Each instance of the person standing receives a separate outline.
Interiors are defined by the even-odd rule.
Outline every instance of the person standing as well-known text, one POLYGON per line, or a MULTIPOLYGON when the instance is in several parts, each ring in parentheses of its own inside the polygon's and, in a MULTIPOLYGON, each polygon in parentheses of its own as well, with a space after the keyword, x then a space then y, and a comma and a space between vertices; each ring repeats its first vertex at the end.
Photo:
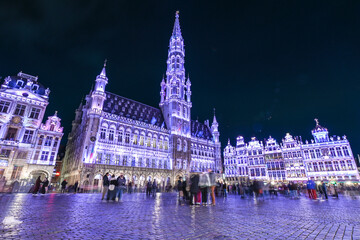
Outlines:
POLYGON ((41 192, 40 190, 41 194, 43 194, 47 193, 49 182, 47 176, 44 181, 42 183, 41 192))
POLYGON ((201 202, 198 199, 197 195, 200 190, 199 187, 199 175, 197 174, 195 174, 191 176, 190 181, 191 182, 190 189, 191 196, 190 197, 190 205, 195 205, 197 202, 201 202))
POLYGON ((61 193, 65 193, 67 183, 68 182, 64 179, 61 184, 61 193))
POLYGON ((116 195, 116 186, 118 185, 117 180, 115 177, 114 173, 111 177, 110 182, 109 180, 109 185, 107 193, 107 201, 111 200, 115 201, 116 195))
POLYGON ((109 175, 111 174, 107 173, 103 176, 103 188, 102 199, 100 200, 104 200, 105 194, 107 193, 109 186, 109 175))
POLYGON ((78 189, 78 181, 76 181, 74 185, 74 194, 76 194, 78 189))
POLYGON ((152 185, 151 180, 150 182, 150 178, 147 182, 146 189, 146 195, 149 196, 151 195, 152 185))
POLYGON ((117 191, 116 196, 118 199, 118 201, 121 201, 122 199, 123 192, 126 188, 126 181, 123 175, 120 175, 117 179, 117 183, 118 183, 117 187, 117 191))
POLYGON ((37 194, 40 188, 41 181, 41 177, 39 176, 36 181, 35 184, 33 192, 33 194, 37 194))
POLYGON ((152 196, 155 197, 157 189, 157 185, 156 180, 155 178, 152 185, 152 196))
POLYGON ((215 176, 214 172, 210 169, 208 170, 210 185, 211 195, 212 205, 215 206, 215 189, 216 185, 215 176))
POLYGON ((177 183, 177 189, 179 194, 178 198, 179 196, 179 200, 180 200, 182 199, 184 195, 183 194, 182 183, 182 179, 180 176, 179 179, 177 183))
POLYGON ((322 181, 321 180, 321 185, 322 191, 324 195, 326 200, 328 199, 327 190, 326 183, 322 181))
POLYGON ((206 173, 202 173, 200 176, 199 180, 199 184, 201 192, 201 197, 203 206, 205 206, 207 205, 208 197, 208 188, 210 185, 209 175, 206 173))

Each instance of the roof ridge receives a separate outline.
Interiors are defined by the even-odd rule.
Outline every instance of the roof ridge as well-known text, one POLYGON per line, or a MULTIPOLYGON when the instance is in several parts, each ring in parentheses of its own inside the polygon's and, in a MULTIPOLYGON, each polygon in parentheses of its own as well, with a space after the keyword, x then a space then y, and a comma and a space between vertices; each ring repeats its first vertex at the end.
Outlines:
POLYGON ((162 110, 158 107, 155 107, 141 102, 125 97, 111 92, 105 91, 105 93, 106 93, 120 97, 124 98, 131 101, 141 104, 146 106, 160 110, 162 110))

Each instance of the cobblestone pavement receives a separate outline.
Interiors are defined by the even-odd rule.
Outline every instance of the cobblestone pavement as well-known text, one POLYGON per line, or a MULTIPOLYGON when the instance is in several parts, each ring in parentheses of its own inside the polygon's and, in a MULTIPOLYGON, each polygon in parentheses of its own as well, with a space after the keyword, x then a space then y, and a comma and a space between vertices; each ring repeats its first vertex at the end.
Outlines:
POLYGON ((216 206, 196 207, 179 204, 175 193, 158 193, 155 198, 145 196, 145 194, 124 194, 123 203, 100 201, 100 194, 49 194, 45 196, 34 196, 27 194, 0 195, 0 239, 129 239, 360 239, 360 200, 347 198, 333 199, 326 201, 313 201, 303 197, 297 201, 280 197, 263 201, 255 201, 251 199, 242 199, 238 196, 231 195, 226 199, 218 197, 216 206))

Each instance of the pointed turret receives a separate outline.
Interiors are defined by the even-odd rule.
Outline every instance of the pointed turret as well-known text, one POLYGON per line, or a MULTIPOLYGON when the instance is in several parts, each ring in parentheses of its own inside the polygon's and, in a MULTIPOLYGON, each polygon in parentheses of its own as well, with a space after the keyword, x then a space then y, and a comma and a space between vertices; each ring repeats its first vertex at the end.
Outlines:
POLYGON ((214 140, 216 143, 219 142, 219 138, 220 134, 218 130, 218 126, 219 126, 217 121, 215 111, 215 107, 214 109, 214 115, 212 125, 211 127, 214 139, 214 140))
POLYGON ((179 11, 176 11, 175 16, 175 21, 173 29, 172 37, 176 38, 180 38, 182 39, 180 24, 179 19, 179 11))
POLYGON ((106 67, 107 59, 105 59, 103 68, 100 74, 100 76, 106 78, 106 67))
POLYGON ((105 101, 106 96, 105 92, 105 88, 108 82, 108 79, 106 75, 106 68, 107 60, 105 59, 103 67, 101 73, 96 77, 94 90, 91 94, 92 101, 91 103, 92 113, 95 113, 100 114, 102 110, 104 101, 105 101))

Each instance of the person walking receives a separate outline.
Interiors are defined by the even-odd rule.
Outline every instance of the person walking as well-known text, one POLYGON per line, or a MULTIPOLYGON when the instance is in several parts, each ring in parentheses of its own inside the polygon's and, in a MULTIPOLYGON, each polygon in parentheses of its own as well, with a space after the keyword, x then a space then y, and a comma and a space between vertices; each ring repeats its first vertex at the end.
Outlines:
POLYGON ((131 194, 133 189, 132 188, 132 183, 133 182, 129 181, 128 186, 128 193, 131 194))
POLYGON ((200 202, 197 195, 198 195, 198 192, 200 192, 199 185, 199 175, 197 174, 195 174, 191 176, 190 181, 191 185, 190 186, 190 194, 191 192, 190 201, 190 205, 194 205, 198 202, 200 202))
POLYGON ((226 199, 228 193, 227 189, 227 185, 225 181, 222 186, 223 188, 223 195, 226 199))
POLYGON ((117 187, 116 198, 119 200, 117 201, 121 201, 122 200, 123 192, 126 188, 126 181, 123 175, 120 175, 117 179, 117 185, 116 189, 117 187))
POLYGON ((157 189, 157 184, 155 178, 152 185, 152 196, 155 197, 157 189))
POLYGON ((67 183, 66 179, 64 179, 61 184, 61 193, 65 193, 67 183))
POLYGON ((208 170, 210 185, 211 195, 212 205, 215 206, 215 191, 216 183, 215 176, 214 172, 210 169, 208 170))
POLYGON ((183 199, 184 196, 182 186, 182 179, 180 176, 179 179, 177 183, 177 188, 179 195, 178 194, 179 200, 183 199))
POLYGON ((110 200, 115 201, 116 195, 116 186, 118 185, 117 180, 115 177, 114 173, 111 177, 111 180, 109 181, 109 185, 107 193, 107 201, 109 201, 110 200))
POLYGON ((102 199, 100 200, 104 200, 105 194, 107 193, 109 186, 109 175, 111 174, 107 173, 103 176, 103 188, 102 199))
POLYGON ((41 181, 41 177, 39 176, 36 181, 35 184, 34 188, 32 193, 35 194, 37 194, 40 188, 41 181))
POLYGON ((78 181, 76 181, 74 185, 74 194, 76 194, 78 189, 78 181))

